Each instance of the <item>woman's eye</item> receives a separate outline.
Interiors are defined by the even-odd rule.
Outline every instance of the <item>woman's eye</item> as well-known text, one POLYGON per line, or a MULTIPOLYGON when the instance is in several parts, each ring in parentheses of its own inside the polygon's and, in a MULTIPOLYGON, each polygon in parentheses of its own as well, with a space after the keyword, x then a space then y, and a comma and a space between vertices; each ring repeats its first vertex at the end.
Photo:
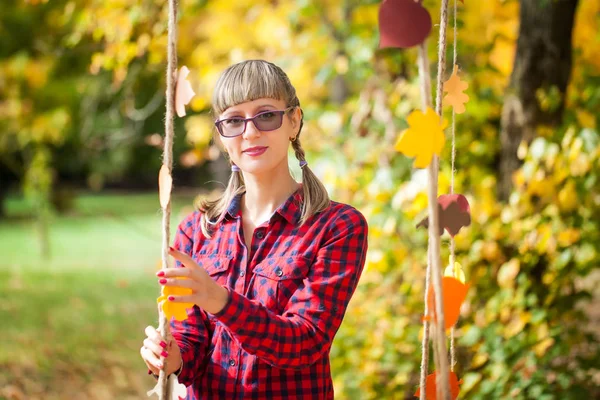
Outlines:
POLYGON ((230 126, 230 127, 234 126, 238 126, 242 124, 243 122, 243 120, 238 118, 229 118, 231 119, 227 119, 223 122, 226 126, 230 126))
POLYGON ((259 118, 263 120, 269 120, 275 117, 275 113, 271 112, 266 112, 259 115, 259 118))

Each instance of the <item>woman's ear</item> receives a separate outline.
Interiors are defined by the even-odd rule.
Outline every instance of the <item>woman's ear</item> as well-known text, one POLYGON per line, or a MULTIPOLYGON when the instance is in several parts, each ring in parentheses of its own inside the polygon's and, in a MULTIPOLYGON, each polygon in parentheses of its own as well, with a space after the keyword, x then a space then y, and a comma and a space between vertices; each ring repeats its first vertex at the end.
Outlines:
POLYGON ((303 113, 300 107, 296 107, 293 111, 292 120, 292 126, 294 130, 296 136, 300 133, 297 131, 299 131, 301 123, 303 117, 303 113))

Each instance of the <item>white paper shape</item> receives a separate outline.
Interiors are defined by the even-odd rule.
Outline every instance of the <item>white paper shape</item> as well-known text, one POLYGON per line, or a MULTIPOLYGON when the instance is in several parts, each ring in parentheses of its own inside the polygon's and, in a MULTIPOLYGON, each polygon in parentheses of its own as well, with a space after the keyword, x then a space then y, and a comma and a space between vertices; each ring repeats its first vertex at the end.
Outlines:
MULTIPOLYGON (((169 378, 169 383, 170 383, 169 387, 171 392, 169 396, 172 400, 184 400, 187 395, 187 389, 185 385, 179 383, 176 374, 171 374, 169 378)), ((147 392, 147 396, 149 397, 155 394, 160 397, 159 394, 160 389, 158 382, 153 389, 147 392)))
POLYGON ((183 66, 179 71, 176 85, 175 98, 175 104, 176 112, 179 117, 182 117, 186 115, 185 107, 191 100, 195 95, 191 85, 187 78, 190 72, 186 66, 183 66))

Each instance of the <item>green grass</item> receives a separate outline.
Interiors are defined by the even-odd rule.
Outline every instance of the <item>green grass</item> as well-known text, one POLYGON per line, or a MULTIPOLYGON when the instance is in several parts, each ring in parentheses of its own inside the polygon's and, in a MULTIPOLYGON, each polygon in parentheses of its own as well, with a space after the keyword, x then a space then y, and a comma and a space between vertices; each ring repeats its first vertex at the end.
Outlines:
MULTIPOLYGON (((3 345, 0 345, 0 399, 7 399, 19 393, 25 398, 55 399, 78 398, 114 399, 142 398, 154 383, 147 375, 139 355, 145 325, 157 325, 156 300, 159 290, 154 274, 160 263, 161 215, 155 195, 116 195, 84 195, 77 198, 74 210, 67 215, 52 217, 50 228, 51 258, 46 260, 40 258, 34 222, 29 218, 30 208, 24 201, 14 198, 8 202, 9 219, 0 221, 0 312, 3 345)), ((171 236, 181 218, 191 210, 191 196, 174 197, 171 236)))

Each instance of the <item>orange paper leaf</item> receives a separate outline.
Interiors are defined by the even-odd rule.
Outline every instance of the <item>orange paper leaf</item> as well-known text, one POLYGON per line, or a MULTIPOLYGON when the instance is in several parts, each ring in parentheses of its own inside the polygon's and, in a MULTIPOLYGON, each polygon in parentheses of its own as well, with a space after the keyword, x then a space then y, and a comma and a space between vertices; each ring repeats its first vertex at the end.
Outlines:
POLYGON ((187 78, 190 72, 186 66, 183 66, 179 71, 178 75, 176 88, 175 95, 175 106, 178 117, 182 117, 186 115, 185 107, 191 100, 195 95, 191 85, 187 78))
MULTIPOLYGON (((459 318, 461 305, 465 299, 470 284, 464 284, 457 279, 456 278, 444 276, 442 279, 443 308, 445 329, 448 329, 455 325, 459 318)), ((430 286, 428 298, 428 311, 433 317, 434 321, 437 321, 435 303, 435 294, 433 286, 430 286)), ((426 320, 430 320, 430 315, 426 315, 423 319, 426 320)))
POLYGON ((443 90, 447 93, 443 101, 448 104, 452 106, 456 114, 461 114, 465 112, 465 103, 469 100, 469 96, 462 92, 468 88, 468 83, 462 81, 458 75, 458 68, 455 64, 453 70, 451 77, 444 83, 443 90))
POLYGON ((163 164, 160 170, 159 175, 159 198, 162 209, 166 208, 170 200, 172 187, 172 179, 171 175, 167 166, 163 164))
POLYGON ((440 155, 445 143, 445 139, 444 130, 448 123, 444 120, 442 121, 439 115, 432 109, 428 107, 425 114, 419 110, 414 111, 406 118, 410 128, 403 131, 399 137, 395 145, 395 149, 410 157, 416 157, 414 165, 417 168, 425 168, 431 163, 433 154, 440 155))
MULTIPOLYGON (((162 302, 162 309, 167 318, 169 319, 173 317, 178 321, 186 320, 188 317, 186 309, 194 307, 194 303, 188 303, 172 302, 167 299, 171 295, 192 295, 192 289, 179 287, 168 286, 164 286, 161 296, 156 299, 159 304, 162 302)), ((180 279, 187 279, 185 278, 177 278, 180 279)))
MULTIPOLYGON (((435 372, 426 377, 426 383, 425 396, 426 400, 437 400, 436 374, 435 372)), ((454 372, 449 372, 449 383, 451 395, 451 400, 457 399, 460 390, 459 385, 463 383, 462 379, 460 382, 454 372)), ((418 388, 414 396, 420 397, 420 388, 418 388)))

